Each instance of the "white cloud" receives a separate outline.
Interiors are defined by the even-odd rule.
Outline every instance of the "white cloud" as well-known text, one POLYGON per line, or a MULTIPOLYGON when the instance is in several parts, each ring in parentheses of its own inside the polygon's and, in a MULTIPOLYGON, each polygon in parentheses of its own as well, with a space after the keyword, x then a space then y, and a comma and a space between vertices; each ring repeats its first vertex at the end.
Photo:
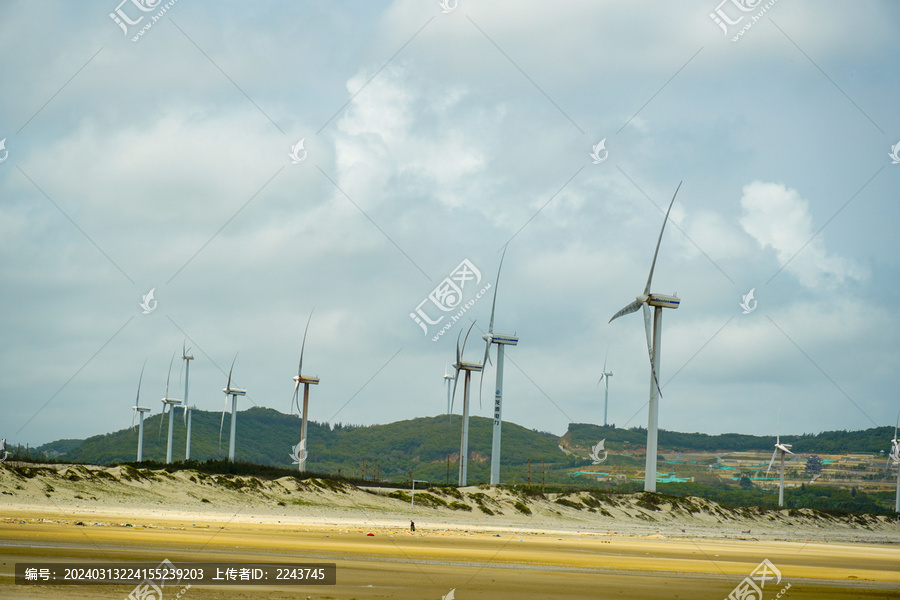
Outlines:
POLYGON ((744 186, 741 202, 743 213, 740 221, 745 231, 753 237, 762 248, 770 247, 775 250, 779 264, 797 277, 801 284, 809 288, 828 287, 847 279, 862 280, 868 277, 864 270, 850 260, 837 256, 827 254, 821 234, 816 235, 808 201, 800 197, 798 191, 783 184, 757 181, 744 186))

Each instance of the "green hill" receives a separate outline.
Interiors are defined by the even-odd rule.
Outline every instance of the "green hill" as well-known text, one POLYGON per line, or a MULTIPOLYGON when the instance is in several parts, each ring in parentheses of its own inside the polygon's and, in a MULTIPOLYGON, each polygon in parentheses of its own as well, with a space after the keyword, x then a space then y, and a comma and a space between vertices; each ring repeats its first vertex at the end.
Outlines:
MULTIPOLYGON (((781 435, 783 443, 793 444, 792 451, 800 453, 877 453, 889 446, 889 441, 893 435, 893 428, 887 426, 859 431, 830 431, 817 434, 781 435)), ((684 433, 659 429, 658 442, 661 452, 715 452, 772 451, 774 443, 774 436, 757 436, 732 433, 713 435, 698 433, 684 433)), ((621 450, 643 449, 646 444, 646 428, 620 429, 589 424, 572 423, 560 443, 577 448, 587 448, 606 438, 606 447, 621 450)))
MULTIPOLYGON (((410 477, 437 482, 457 482, 461 417, 443 415, 369 426, 309 423, 308 469, 315 472, 341 474, 347 477, 401 481, 410 477)), ((610 454, 606 467, 642 470, 646 432, 644 428, 621 429, 574 422, 562 438, 506 422, 503 429, 502 482, 539 484, 543 476, 548 485, 572 481, 567 473, 590 465, 586 450, 604 438, 610 454)), ((238 413, 236 459, 243 462, 292 468, 291 448, 300 441, 300 419, 271 409, 255 407, 238 413)), ((137 428, 76 440, 59 440, 36 448, 36 455, 67 461, 102 464, 129 462, 136 460, 137 428)), ((815 435, 786 435, 782 437, 797 453, 821 453, 878 452, 884 449, 893 432, 890 426, 852 432, 825 432, 815 435)), ((710 435, 659 430, 660 453, 693 452, 771 451, 773 437, 736 434, 710 435)), ((199 461, 226 459, 230 416, 225 417, 221 447, 218 442, 221 413, 198 411, 193 412, 192 437, 192 459, 199 461)), ((491 441, 491 419, 471 416, 469 443, 469 483, 480 483, 489 480, 491 441)), ((164 463, 168 421, 161 423, 162 415, 157 414, 145 419, 144 460, 164 463)), ((179 412, 175 414, 173 460, 184 460, 186 429, 179 412)))
MULTIPOLYGON (((450 457, 449 482, 455 482, 457 477, 461 417, 444 415, 370 426, 325 425, 311 421, 308 425, 308 469, 354 477, 406 479, 411 471, 416 479, 447 480, 447 462, 450 457)), ((271 409, 255 407, 238 413, 236 437, 236 460, 286 467, 292 467, 291 448, 300 441, 300 419, 271 409)), ((136 428, 90 437, 77 444, 72 440, 61 440, 40 446, 35 451, 65 461, 105 464, 135 461, 138 432, 136 428)), ((502 465, 527 479, 527 461, 532 459, 536 481, 540 481, 540 460, 544 459, 546 467, 568 465, 569 460, 558 447, 557 436, 533 431, 512 423, 504 423, 502 465)), ((230 417, 226 416, 219 447, 220 413, 193 411, 191 459, 201 461, 226 458, 227 454, 230 417)), ((492 432, 490 418, 470 417, 469 438, 469 479, 474 483, 488 480, 492 432)), ((144 460, 164 463, 166 449, 168 418, 160 425, 161 414, 145 419, 144 460)), ((173 438, 173 460, 182 461, 185 455, 186 428, 180 414, 176 414, 173 438)))

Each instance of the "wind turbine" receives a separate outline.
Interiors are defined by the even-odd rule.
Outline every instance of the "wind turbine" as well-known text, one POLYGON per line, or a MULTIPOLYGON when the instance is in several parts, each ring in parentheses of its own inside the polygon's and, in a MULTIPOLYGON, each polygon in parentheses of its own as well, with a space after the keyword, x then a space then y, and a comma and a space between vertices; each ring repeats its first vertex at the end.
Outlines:
POLYGON ((894 437, 891 440, 891 450, 887 461, 894 463, 892 465, 898 467, 898 473, 897 490, 895 500, 895 512, 900 512, 900 438, 898 438, 898 427, 900 427, 900 412, 898 412, 898 418, 895 427, 894 437))
MULTIPOLYGON (((516 346, 519 338, 514 335, 493 334, 493 326, 499 278, 506 247, 504 248, 498 269, 497 278, 495 282, 491 314, 489 324, 488 331, 483 337, 486 343, 482 367, 490 360, 489 354, 492 343, 497 345, 496 386, 495 391, 490 479, 490 485, 499 485, 502 418, 502 393, 504 358, 504 347, 507 345, 516 346)), ((481 401, 481 387, 479 393, 479 401, 481 401)), ((481 382, 483 382, 483 370, 482 372, 481 382)))
POLYGON ((182 358, 185 362, 185 386, 183 404, 184 411, 183 418, 186 425, 186 436, 185 461, 190 460, 191 444, 191 419, 192 411, 197 408, 188 405, 189 375, 189 369, 190 361, 195 359, 192 355, 187 355, 187 351, 183 342, 183 353, 182 358))
POLYGON ((783 507, 784 475, 784 470, 785 454, 794 454, 789 449, 793 446, 790 444, 784 444, 780 443, 780 409, 779 411, 775 449, 767 469, 766 474, 767 478, 770 470, 775 460, 776 456, 780 451, 780 474, 779 493, 778 506, 783 507))
POLYGON ((294 390, 290 412, 292 415, 295 404, 300 409, 298 399, 300 383, 304 385, 301 430, 301 441, 299 447, 296 447, 294 457, 298 463, 298 468, 300 472, 305 472, 306 462, 308 454, 307 449, 307 427, 308 419, 309 385, 318 385, 320 380, 318 377, 307 377, 302 375, 302 365, 305 348, 305 343, 308 329, 314 309, 310 314, 305 330, 301 347, 301 352, 297 376, 293 377, 295 383, 294 390))
POLYGON ((647 282, 642 295, 637 297, 634 301, 619 311, 611 318, 610 322, 624 315, 632 313, 642 308, 651 367, 651 377, 649 409, 644 491, 656 492, 657 455, 658 447, 658 399, 661 395, 658 380, 662 322, 662 308, 677 309, 681 300, 675 296, 668 296, 650 293, 650 289, 656 261, 662 237, 669 214, 681 184, 680 181, 667 210, 657 243, 647 282), (653 331, 651 340, 650 306, 654 307, 653 331))
POLYGON ((464 391, 462 429, 459 470, 459 486, 467 485, 468 428, 469 416, 469 395, 471 372, 482 372, 483 364, 464 362, 462 356, 469 333, 474 325, 474 320, 463 340, 462 348, 460 348, 458 335, 456 361, 453 366, 455 370, 455 376, 451 404, 452 413, 452 402, 455 398, 455 393, 459 378, 459 371, 465 371, 464 380, 464 391))
POLYGON ((219 448, 221 445, 221 438, 227 404, 228 396, 231 395, 231 415, 228 460, 234 463, 235 451, 236 421, 237 409, 237 396, 246 396, 246 390, 231 387, 231 383, 233 367, 236 360, 237 353, 229 371, 227 384, 223 391, 226 395, 220 426, 219 443, 219 448))
POLYGON ((161 400, 163 404, 163 414, 160 423, 160 427, 167 411, 169 415, 168 436, 167 441, 166 464, 170 464, 172 460, 174 421, 173 413, 175 408, 181 404, 181 400, 172 398, 168 396, 170 378, 172 365, 174 361, 174 352, 170 363, 169 372, 167 376, 166 390, 165 397, 161 400))
POLYGON ((606 356, 604 360, 604 364, 602 373, 597 385, 598 385, 605 380, 605 390, 604 413, 604 418, 603 423, 605 428, 608 424, 607 420, 608 410, 608 392, 609 378, 613 376, 613 372, 607 372, 606 368, 608 356, 608 349, 606 356))
POLYGON ((142 377, 146 363, 146 360, 140 374, 135 405, 131 408, 133 409, 132 431, 134 426, 135 417, 139 415, 138 444, 136 462, 142 462, 143 456, 143 442, 144 420, 144 413, 152 411, 149 407, 141 407, 139 400, 142 377))
POLYGON ((445 366, 445 373, 443 377, 445 381, 447 389, 447 414, 450 414, 451 410, 451 390, 450 381, 455 381, 455 376, 448 373, 446 365, 445 366))

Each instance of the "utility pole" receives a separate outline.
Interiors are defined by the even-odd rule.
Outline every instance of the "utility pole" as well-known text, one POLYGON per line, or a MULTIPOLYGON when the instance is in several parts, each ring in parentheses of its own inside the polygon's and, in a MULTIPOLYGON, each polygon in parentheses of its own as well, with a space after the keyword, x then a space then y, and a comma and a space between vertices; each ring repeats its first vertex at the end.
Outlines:
POLYGON ((366 480, 367 475, 366 464, 366 459, 362 459, 362 469, 363 475, 361 479, 366 480))

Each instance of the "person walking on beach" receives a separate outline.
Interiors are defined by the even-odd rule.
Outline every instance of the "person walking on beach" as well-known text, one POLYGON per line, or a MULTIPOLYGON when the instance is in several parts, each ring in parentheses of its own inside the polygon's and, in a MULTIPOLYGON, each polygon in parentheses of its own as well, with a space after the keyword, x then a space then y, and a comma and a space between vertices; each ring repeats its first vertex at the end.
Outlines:
POLYGON ((415 525, 414 521, 411 520, 410 524, 410 528, 411 532, 415 532, 415 525))

